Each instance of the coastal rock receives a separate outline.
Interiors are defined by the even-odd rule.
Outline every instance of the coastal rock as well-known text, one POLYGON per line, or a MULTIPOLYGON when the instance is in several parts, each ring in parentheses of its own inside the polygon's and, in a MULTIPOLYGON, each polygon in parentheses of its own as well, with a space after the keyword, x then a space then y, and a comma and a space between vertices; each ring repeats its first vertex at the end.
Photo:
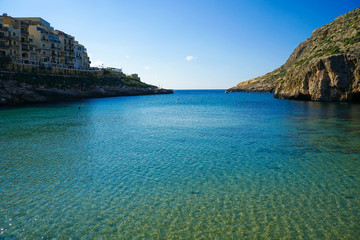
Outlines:
POLYGON ((275 89, 277 84, 282 78, 283 76, 286 72, 283 67, 280 67, 272 72, 265 75, 247 81, 241 82, 234 87, 227 90, 227 91, 232 92, 274 92, 275 89))
POLYGON ((113 86, 103 85, 105 86, 96 86, 90 89, 84 89, 84 90, 73 88, 64 89, 52 87, 53 88, 48 88, 41 86, 33 85, 12 80, 0 80, 0 106, 10 106, 26 104, 60 102, 77 100, 87 98, 96 98, 122 96, 142 95, 161 94, 170 94, 174 92, 172 90, 162 89, 153 86, 149 87, 113 86))
POLYGON ((296 67, 290 68, 283 81, 279 83, 274 93, 274 96, 280 98, 297 99, 321 101, 340 101, 359 100, 360 94, 360 60, 358 57, 349 55, 340 54, 318 59, 314 59, 307 67, 296 67))
POLYGON ((240 83, 227 91, 274 92, 274 97, 280 98, 304 100, 325 101, 360 101, 360 12, 359 8, 337 18, 332 22, 313 31, 312 36, 300 44, 294 51, 284 65, 277 69, 263 76, 240 83))

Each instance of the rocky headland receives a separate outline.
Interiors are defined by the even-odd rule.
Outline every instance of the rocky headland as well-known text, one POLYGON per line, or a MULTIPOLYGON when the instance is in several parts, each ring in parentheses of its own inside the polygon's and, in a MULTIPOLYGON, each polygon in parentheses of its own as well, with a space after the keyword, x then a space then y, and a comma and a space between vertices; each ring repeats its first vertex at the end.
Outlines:
POLYGON ((280 98, 304 100, 325 101, 360 101, 360 7, 352 11, 337 18, 332 22, 313 31, 312 36, 300 44, 294 51, 284 65, 277 69, 262 76, 240 83, 236 86, 227 90, 231 92, 273 92, 275 97, 280 98))
POLYGON ((74 101, 89 98, 96 98, 122 96, 142 95, 163 94, 172 94, 172 90, 163 89, 141 82, 139 78, 133 78, 122 74, 120 77, 119 74, 113 75, 109 72, 102 77, 82 76, 75 75, 65 76, 49 74, 29 73, 21 73, 2 71, 0 69, 0 106, 12 106, 28 104, 43 103, 51 103, 69 101, 74 101))

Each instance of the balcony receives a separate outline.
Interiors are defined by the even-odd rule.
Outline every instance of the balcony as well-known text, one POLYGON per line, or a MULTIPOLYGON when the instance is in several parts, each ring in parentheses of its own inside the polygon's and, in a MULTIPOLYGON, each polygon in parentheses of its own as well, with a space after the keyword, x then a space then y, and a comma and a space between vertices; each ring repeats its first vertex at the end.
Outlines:
POLYGON ((0 39, 4 40, 8 40, 9 38, 9 37, 4 35, 0 35, 0 39))
POLYGON ((16 53, 10 52, 10 55, 14 58, 20 58, 20 53, 16 53))
POLYGON ((19 49, 20 45, 18 44, 10 44, 10 48, 15 49, 19 49))
POLYGON ((0 32, 1 30, 4 31, 8 31, 8 27, 4 27, 3 25, 0 25, 0 32))
POLYGON ((24 36, 28 36, 30 34, 26 31, 21 30, 21 35, 24 36))
POLYGON ((29 48, 25 47, 21 47, 23 48, 20 50, 25 51, 29 51, 29 48))
POLYGON ((14 36, 15 35, 10 35, 9 39, 10 37, 10 39, 14 39, 18 40, 19 38, 20 37, 16 35, 14 36))

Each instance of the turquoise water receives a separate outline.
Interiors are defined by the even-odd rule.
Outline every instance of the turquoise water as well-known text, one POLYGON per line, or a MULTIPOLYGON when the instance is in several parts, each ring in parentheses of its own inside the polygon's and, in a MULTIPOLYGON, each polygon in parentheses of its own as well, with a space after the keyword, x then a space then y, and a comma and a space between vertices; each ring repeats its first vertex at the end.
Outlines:
POLYGON ((222 91, 176 91, 173 95, 144 96, 96 99, 73 103, 0 110, 0 230, 0 239, 80 238, 89 239, 155 239, 360 239, 360 104, 303 102, 274 99, 271 94, 251 93, 234 93, 226 94, 222 91))

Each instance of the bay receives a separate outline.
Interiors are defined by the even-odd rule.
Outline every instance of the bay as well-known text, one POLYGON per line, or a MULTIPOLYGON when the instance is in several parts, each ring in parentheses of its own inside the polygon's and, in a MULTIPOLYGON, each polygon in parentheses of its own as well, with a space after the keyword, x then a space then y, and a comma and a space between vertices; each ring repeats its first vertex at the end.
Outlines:
POLYGON ((223 90, 178 90, 171 95, 136 96, 85 100, 81 102, 1 109, 0 117, 0 238, 9 239, 27 238, 31 239, 48 238, 102 238, 141 239, 146 238, 179 239, 356 239, 360 234, 360 105, 351 103, 327 103, 294 101, 275 99, 269 93, 233 93, 225 94, 223 90))

